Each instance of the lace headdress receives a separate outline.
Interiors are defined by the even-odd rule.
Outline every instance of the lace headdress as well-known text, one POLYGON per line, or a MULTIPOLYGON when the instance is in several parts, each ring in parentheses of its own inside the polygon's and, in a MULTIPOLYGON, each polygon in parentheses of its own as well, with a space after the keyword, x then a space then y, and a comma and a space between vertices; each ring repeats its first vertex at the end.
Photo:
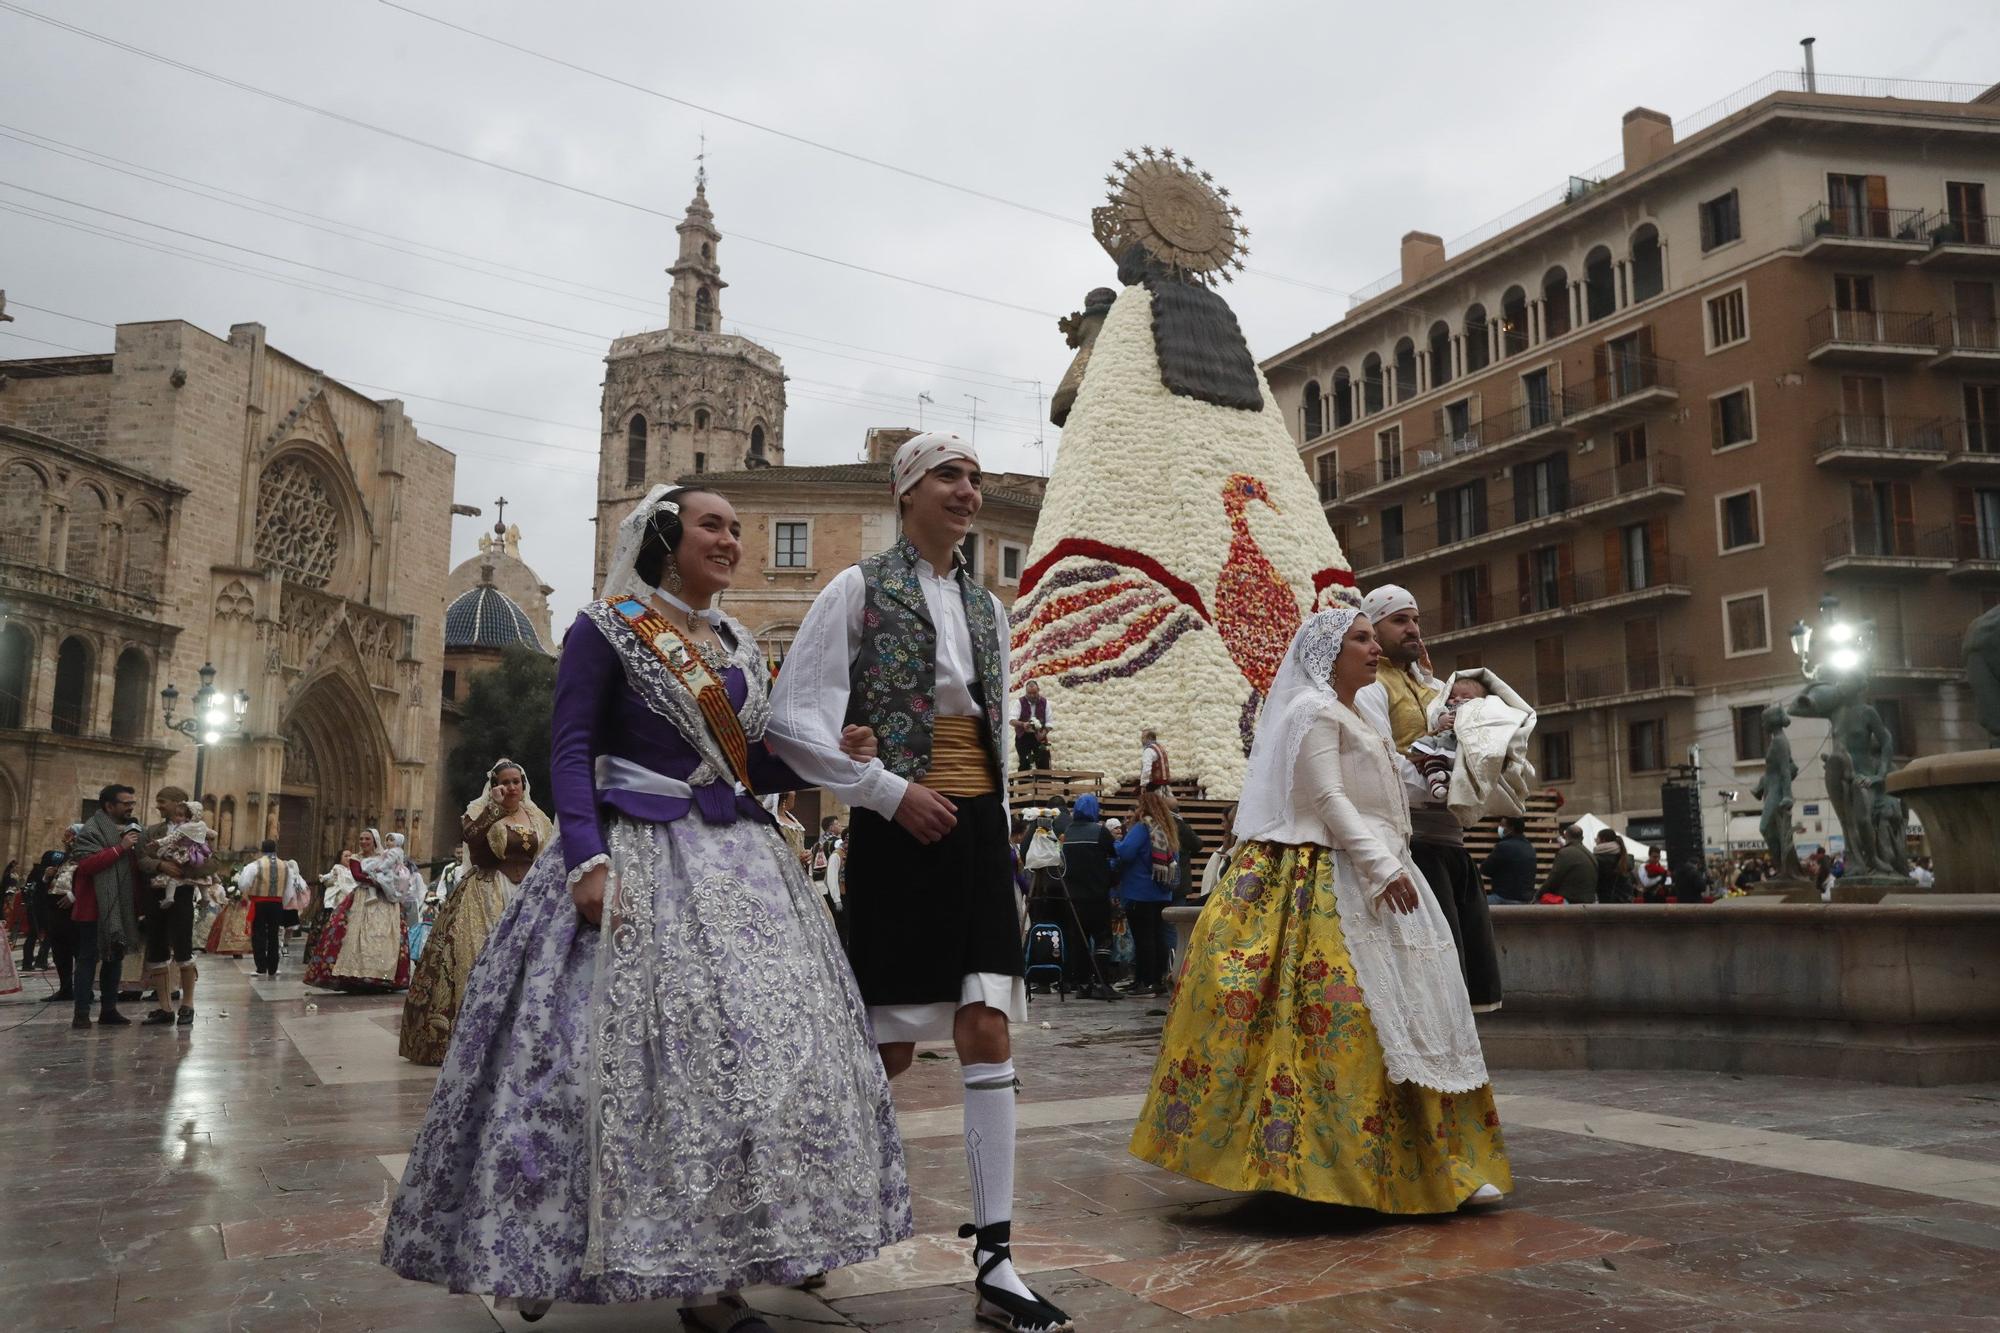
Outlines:
POLYGON ((656 590, 637 573, 637 562, 649 527, 656 515, 662 512, 678 514, 680 505, 667 497, 680 488, 658 483, 619 524, 617 537, 599 596, 606 601, 629 597, 646 598, 656 590))
POLYGON ((1291 818, 1295 762, 1303 740, 1315 722, 1341 706, 1329 679, 1347 633, 1360 612, 1345 607, 1318 612, 1303 623, 1288 649, 1260 713, 1234 829, 1239 839, 1257 839, 1285 826, 1291 818))

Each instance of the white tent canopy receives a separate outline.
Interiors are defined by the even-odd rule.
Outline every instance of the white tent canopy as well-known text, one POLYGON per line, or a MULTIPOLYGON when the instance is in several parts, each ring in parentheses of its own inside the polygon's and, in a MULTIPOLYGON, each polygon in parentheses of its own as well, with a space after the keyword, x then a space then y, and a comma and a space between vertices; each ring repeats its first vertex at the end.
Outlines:
MULTIPOLYGON (((1594 848, 1599 831, 1609 827, 1605 822, 1593 815, 1587 813, 1569 822, 1578 825, 1583 830, 1585 847, 1594 848)), ((1648 844, 1619 834, 1621 841, 1636 863, 1644 865, 1649 851, 1648 844)))

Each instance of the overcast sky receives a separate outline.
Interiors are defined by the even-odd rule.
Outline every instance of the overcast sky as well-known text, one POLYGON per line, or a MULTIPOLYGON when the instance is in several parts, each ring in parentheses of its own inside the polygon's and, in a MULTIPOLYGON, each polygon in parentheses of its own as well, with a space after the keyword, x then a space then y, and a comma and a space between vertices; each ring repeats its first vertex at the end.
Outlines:
POLYGON ((1338 320, 1351 290, 1395 268, 1399 235, 1415 227, 1455 238, 1618 151, 1621 114, 1640 103, 1680 118, 1799 60, 1798 37, 1815 35, 1821 72, 1989 81, 2000 23, 1979 6, 1909 9, 1868 3, 1679 3, 1646 11, 1590 3, 1264 4, 687 4, 615 0, 397 0, 411 9, 583 68, 576 72, 373 0, 0 1, 0 135, 0 207, 61 215, 61 224, 0 210, 0 282, 11 302, 0 357, 109 348, 113 323, 180 317, 222 336, 233 322, 262 321, 273 345, 378 397, 403 396, 425 435, 457 453, 457 498, 488 513, 454 521, 453 560, 465 558, 503 493, 562 623, 588 595, 601 358, 611 336, 665 325, 666 275, 705 132, 729 327, 776 349, 792 377, 786 439, 791 463, 852 461, 868 426, 915 424, 919 392, 932 395, 926 422, 968 432, 975 394, 987 468, 1037 471, 1035 378, 1051 391, 1069 359, 1053 321, 1113 273, 1085 227, 1111 161, 1126 147, 1171 145, 1230 188, 1252 233, 1252 275, 1226 290, 1260 356, 1338 320), (21 16, 23 8, 397 134, 575 187, 568 190, 301 109, 21 16), (229 204, 78 159, 95 153, 245 197, 229 204), (78 223, 213 258, 228 269, 80 230, 78 223))

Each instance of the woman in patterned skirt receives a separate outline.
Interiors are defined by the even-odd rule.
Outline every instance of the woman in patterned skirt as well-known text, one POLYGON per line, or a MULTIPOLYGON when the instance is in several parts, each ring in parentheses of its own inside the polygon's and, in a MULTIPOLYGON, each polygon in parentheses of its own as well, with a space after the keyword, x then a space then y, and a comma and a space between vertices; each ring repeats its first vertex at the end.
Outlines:
POLYGON ((565 636, 552 714, 551 797, 561 829, 520 884, 472 969, 435 1092, 388 1219, 383 1261, 403 1276, 512 1300, 532 1320, 557 1300, 595 1304, 677 1299, 695 1328, 769 1333, 735 1291, 749 1285, 798 1283, 824 1270, 864 1260, 911 1233, 909 1185, 885 1074, 873 1048, 859 994, 812 885, 756 795, 802 785, 762 741, 770 710, 764 654, 744 626, 711 607, 741 557, 740 529, 729 503, 708 490, 655 488, 622 525, 602 600, 585 607, 565 636))
POLYGON ((1317 613, 1298 631, 1263 710, 1234 827, 1241 841, 1195 928, 1131 1151, 1144 1160, 1224 1189, 1267 1190, 1389 1213, 1438 1213, 1499 1200, 1513 1186, 1482 1054, 1449 926, 1407 853, 1410 813, 1389 744, 1352 710, 1354 692, 1373 679, 1380 651, 1367 618, 1347 609, 1317 613))
POLYGON ((465 859, 471 867, 440 906, 424 942, 404 1009, 398 1042, 402 1056, 417 1064, 442 1065, 473 964, 505 907, 554 830, 547 816, 529 798, 525 770, 504 757, 487 772, 487 790, 466 808, 461 823, 465 859))
POLYGON ((411 967, 404 917, 406 862, 400 849, 386 846, 378 830, 362 830, 360 854, 344 853, 342 859, 356 886, 333 909, 310 952, 302 980, 309 986, 359 993, 401 990, 408 987, 411 967))

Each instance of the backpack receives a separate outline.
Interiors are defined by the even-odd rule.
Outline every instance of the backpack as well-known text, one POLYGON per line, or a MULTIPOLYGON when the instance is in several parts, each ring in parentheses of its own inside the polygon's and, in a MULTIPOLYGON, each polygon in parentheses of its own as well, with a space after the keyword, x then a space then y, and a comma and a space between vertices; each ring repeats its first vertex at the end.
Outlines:
POLYGON ((1177 857, 1173 842, 1173 829, 1149 823, 1148 827, 1151 840, 1151 874, 1155 883, 1173 886, 1178 884, 1177 857))

